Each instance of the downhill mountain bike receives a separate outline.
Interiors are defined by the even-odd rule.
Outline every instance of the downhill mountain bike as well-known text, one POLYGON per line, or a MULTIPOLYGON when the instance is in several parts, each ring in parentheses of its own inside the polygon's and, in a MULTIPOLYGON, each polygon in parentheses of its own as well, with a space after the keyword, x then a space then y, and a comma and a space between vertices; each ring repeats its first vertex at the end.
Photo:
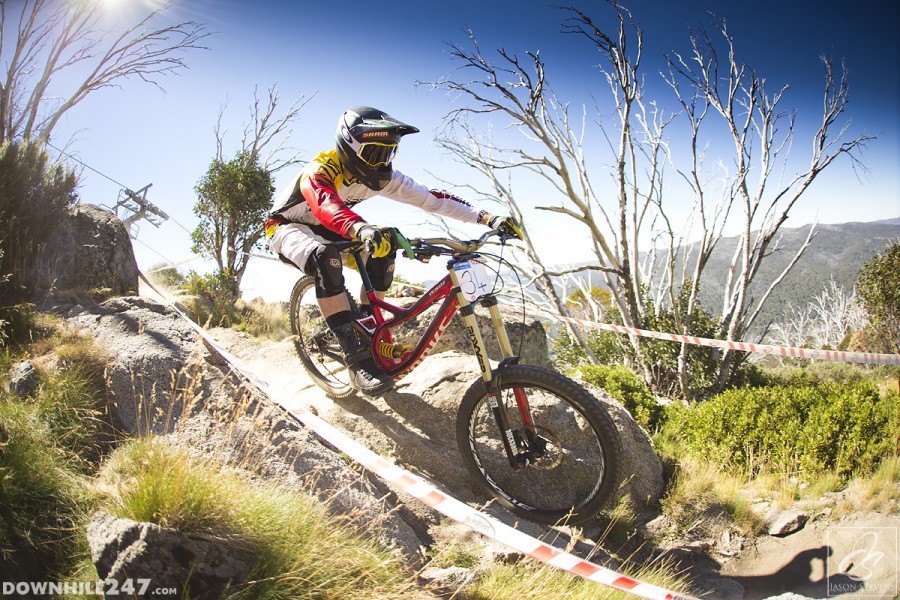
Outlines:
MULTIPOLYGON (((358 269, 370 307, 364 313, 348 293, 356 317, 355 326, 371 340, 371 354, 385 372, 397 379, 410 372, 429 354, 457 311, 461 314, 482 375, 464 393, 457 415, 456 438, 465 466, 476 482, 510 511, 538 523, 575 522, 586 520, 601 510, 613 496, 619 484, 622 449, 615 424, 603 405, 578 383, 549 368, 518 364, 499 310, 495 288, 500 271, 489 275, 485 256, 477 252, 492 235, 505 242, 508 236, 494 229, 477 240, 463 241, 435 238, 409 240, 414 259, 425 260, 447 255, 447 274, 407 308, 377 298, 365 269, 358 269), (476 304, 487 308, 503 357, 492 369, 481 330, 474 315, 476 304), (437 310, 424 327, 417 325, 417 316, 438 304, 437 310)), ((299 357, 315 383, 336 399, 354 393, 338 341, 326 324, 315 300, 314 278, 305 275, 293 287, 290 306, 291 327, 299 357)), ((348 251, 358 265, 364 264, 362 241, 334 242, 337 249, 348 251)))

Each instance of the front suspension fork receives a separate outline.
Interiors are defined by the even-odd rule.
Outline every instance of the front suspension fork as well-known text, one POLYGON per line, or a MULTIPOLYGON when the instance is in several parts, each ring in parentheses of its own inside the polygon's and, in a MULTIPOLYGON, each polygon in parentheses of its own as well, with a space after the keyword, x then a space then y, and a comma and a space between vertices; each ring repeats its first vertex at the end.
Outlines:
POLYGON ((506 367, 518 363, 518 356, 514 356, 505 325, 502 319, 495 296, 488 296, 479 302, 488 309, 503 357, 495 370, 491 369, 484 340, 474 314, 474 305, 459 291, 459 282, 453 269, 448 270, 457 294, 460 306, 459 311, 467 330, 482 373, 482 379, 488 394, 488 401, 497 426, 503 446, 511 467, 515 470, 521 469, 543 455, 546 443, 536 432, 529 403, 523 388, 513 388, 514 397, 525 432, 524 440, 521 432, 512 427, 506 412, 506 408, 502 401, 501 385, 502 375, 506 367))

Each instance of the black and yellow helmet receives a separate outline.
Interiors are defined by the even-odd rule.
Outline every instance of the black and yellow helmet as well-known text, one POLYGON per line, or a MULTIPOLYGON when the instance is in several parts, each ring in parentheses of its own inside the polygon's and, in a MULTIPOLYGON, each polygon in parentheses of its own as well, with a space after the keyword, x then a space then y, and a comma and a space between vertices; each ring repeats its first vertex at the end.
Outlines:
POLYGON ((397 151, 400 138, 404 135, 419 132, 417 128, 398 121, 384 112, 368 106, 357 106, 344 111, 339 120, 336 136, 336 148, 338 156, 351 175, 371 189, 380 190, 390 181, 392 173, 392 161, 397 151))

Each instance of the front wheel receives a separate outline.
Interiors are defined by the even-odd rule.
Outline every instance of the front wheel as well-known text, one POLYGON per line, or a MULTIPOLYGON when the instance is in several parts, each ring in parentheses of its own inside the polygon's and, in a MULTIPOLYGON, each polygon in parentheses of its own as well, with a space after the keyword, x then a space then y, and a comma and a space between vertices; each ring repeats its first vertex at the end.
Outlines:
POLYGON ((478 484, 512 512, 538 523, 576 523, 590 518, 602 509, 614 495, 619 484, 622 449, 615 423, 600 402, 574 381, 552 370, 530 365, 510 365, 501 369, 497 407, 506 414, 510 429, 501 435, 492 407, 492 401, 482 380, 476 381, 464 395, 457 418, 457 441, 466 467, 478 484), (510 444, 516 464, 511 464, 503 442, 504 437, 510 444))

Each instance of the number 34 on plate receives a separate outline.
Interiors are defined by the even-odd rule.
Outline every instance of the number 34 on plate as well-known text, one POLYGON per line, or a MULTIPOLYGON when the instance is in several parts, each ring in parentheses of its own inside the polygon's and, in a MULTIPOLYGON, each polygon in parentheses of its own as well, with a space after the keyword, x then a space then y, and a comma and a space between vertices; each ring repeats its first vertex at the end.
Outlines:
POLYGON ((478 262, 470 261, 461 261, 454 265, 454 269, 459 279, 461 292, 469 302, 474 302, 484 295, 489 294, 493 291, 494 283, 488 275, 487 270, 484 265, 478 262))

